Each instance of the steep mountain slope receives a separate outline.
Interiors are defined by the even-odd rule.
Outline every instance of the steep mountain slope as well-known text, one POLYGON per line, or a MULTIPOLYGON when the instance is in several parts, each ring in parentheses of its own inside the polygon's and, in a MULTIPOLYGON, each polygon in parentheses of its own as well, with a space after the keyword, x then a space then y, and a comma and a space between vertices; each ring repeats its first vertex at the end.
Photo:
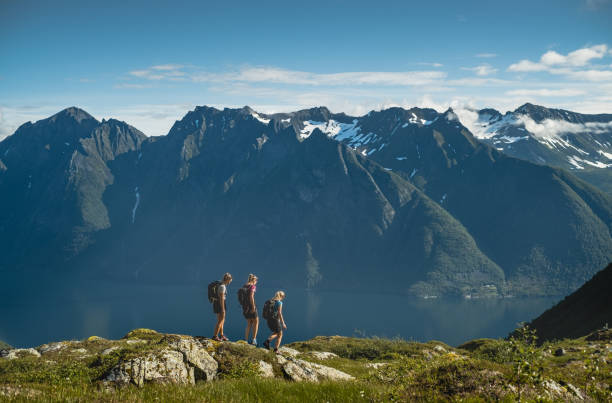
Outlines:
POLYGON ((536 330, 540 341, 557 339, 581 337, 605 326, 612 324, 612 294, 609 290, 612 286, 612 264, 610 264, 573 293, 532 321, 529 325, 536 330))
POLYGON ((68 108, 47 119, 22 125, 14 134, 0 143, 0 212, 0 242, 3 252, 0 256, 0 270, 14 270, 18 267, 57 264, 79 253, 92 242, 92 234, 110 225, 106 208, 102 200, 103 191, 113 180, 113 176, 108 168, 107 163, 122 154, 137 149, 146 136, 125 123, 112 120, 99 122, 84 111, 77 108, 68 108))
POLYGON ((592 276, 594 272, 612 259, 612 202, 611 198, 564 171, 534 164, 509 157, 477 140, 460 122, 452 110, 439 114, 432 110, 391 108, 380 112, 373 112, 360 118, 330 116, 326 122, 307 120, 297 126, 302 136, 307 136, 312 127, 320 127, 333 137, 412 182, 462 223, 474 238, 482 251, 506 272, 510 292, 520 294, 559 294, 571 291, 592 276))
MULTIPOLYGON (((479 251, 474 241, 462 225, 410 183, 317 131, 302 141, 287 123, 266 120, 247 108, 236 110, 199 107, 173 126, 168 136, 142 144, 142 157, 131 175, 124 175, 111 186, 106 194, 113 224, 101 242, 100 252, 83 257, 112 277, 157 281, 202 281, 224 271, 257 272, 268 284, 359 289, 373 288, 426 295, 477 293, 486 285, 502 292, 504 288, 504 272, 479 251)), ((113 167, 114 173, 124 163, 119 158, 113 167)))
POLYGON ((558 167, 566 169, 608 193, 612 193, 612 114, 587 115, 564 110, 546 108, 531 104, 525 104, 512 112, 508 112, 504 115, 493 109, 486 109, 478 111, 461 111, 461 120, 479 140, 483 141, 508 155, 536 163, 558 167))
POLYGON ((451 295, 556 295, 573 290, 612 259, 612 203, 609 197, 564 171, 511 158, 476 140, 451 110, 441 114, 433 110, 394 108, 357 118, 320 108, 267 116, 248 108, 220 110, 199 106, 174 125, 166 137, 148 138, 127 124, 113 120, 98 122, 81 110, 71 108, 45 120, 24 126, 0 144, 3 170, 0 174, 0 193, 12 195, 0 202, 0 239, 7 248, 0 261, 4 273, 40 266, 54 274, 65 270, 71 285, 77 276, 144 282, 206 282, 228 270, 240 277, 254 271, 271 286, 301 286, 343 289, 371 289, 428 296, 451 295))

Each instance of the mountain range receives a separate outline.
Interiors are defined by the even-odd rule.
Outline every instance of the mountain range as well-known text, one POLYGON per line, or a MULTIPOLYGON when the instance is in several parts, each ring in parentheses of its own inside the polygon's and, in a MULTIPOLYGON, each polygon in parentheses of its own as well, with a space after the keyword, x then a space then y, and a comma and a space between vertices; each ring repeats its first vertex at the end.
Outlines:
POLYGON ((572 291, 612 260, 612 198, 607 194, 564 169, 513 157, 473 135, 453 110, 391 108, 359 117, 333 113, 323 107, 284 114, 261 114, 248 107, 237 109, 197 107, 174 124, 167 136, 149 137, 128 124, 114 119, 99 121, 79 108, 68 108, 47 119, 22 125, 13 135, 0 142, 0 194, 0 241, 4 248, 0 258, 0 276, 23 280, 38 272, 69 279, 81 276, 131 282, 207 282, 226 271, 242 274, 255 272, 270 285, 359 290, 372 289, 430 297, 449 295, 467 296, 558 295, 572 291))
POLYGON ((461 114, 463 121, 479 140, 492 146, 508 155, 536 163, 563 168, 612 195, 612 114, 587 115, 560 109, 552 109, 527 103, 513 111, 503 114, 493 109, 465 111, 461 114))

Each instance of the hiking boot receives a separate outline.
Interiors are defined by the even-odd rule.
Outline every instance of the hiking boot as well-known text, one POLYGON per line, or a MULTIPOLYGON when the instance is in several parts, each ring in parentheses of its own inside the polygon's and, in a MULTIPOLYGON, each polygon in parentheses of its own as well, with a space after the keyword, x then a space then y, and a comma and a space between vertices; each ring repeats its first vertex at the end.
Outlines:
POLYGON ((212 339, 212 340, 220 342, 221 341, 223 340, 218 336, 214 336, 212 339))
POLYGON ((225 335, 221 335, 220 337, 222 341, 229 341, 229 340, 225 335))
POLYGON ((263 344, 263 345, 266 349, 270 349, 270 342, 269 340, 265 340, 263 344))
POLYGON ((279 353, 279 349, 278 348, 274 348, 273 352, 274 350, 274 353, 278 354, 279 353))

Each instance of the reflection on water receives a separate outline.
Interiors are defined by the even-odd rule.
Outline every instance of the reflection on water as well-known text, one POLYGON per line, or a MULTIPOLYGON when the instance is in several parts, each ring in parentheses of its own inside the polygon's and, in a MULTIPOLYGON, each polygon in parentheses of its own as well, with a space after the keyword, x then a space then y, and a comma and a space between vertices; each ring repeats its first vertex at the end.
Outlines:
MULTIPOLYGON (((410 340, 425 341, 434 339, 455 345, 474 338, 487 337, 505 337, 519 322, 531 320, 556 302, 557 298, 486 300, 435 299, 424 300, 395 295, 305 291, 301 290, 287 290, 287 297, 283 308, 288 327, 285 338, 287 342, 306 339, 319 335, 329 335, 399 337, 410 340)), ((20 298, 14 295, 9 298, 0 297, 0 339, 18 347, 35 346, 54 340, 80 339, 93 335, 116 339, 135 328, 143 327, 165 332, 210 336, 215 322, 211 307, 207 300, 205 286, 164 286, 102 285, 95 287, 82 287, 60 295, 42 294, 20 298)), ((245 324, 236 296, 237 287, 230 287, 228 313, 225 332, 233 340, 243 336, 245 324)), ((273 290, 260 287, 255 297, 261 313, 264 301, 273 295, 273 290)), ((269 334, 266 325, 261 323, 259 340, 263 340, 269 334)))

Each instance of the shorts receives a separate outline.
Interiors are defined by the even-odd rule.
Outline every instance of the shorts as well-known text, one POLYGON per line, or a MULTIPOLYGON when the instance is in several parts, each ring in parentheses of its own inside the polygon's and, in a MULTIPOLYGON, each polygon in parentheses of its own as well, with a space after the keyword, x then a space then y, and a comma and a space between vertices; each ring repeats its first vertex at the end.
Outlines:
POLYGON ((258 312, 256 307, 253 311, 243 310, 243 315, 245 318, 246 319, 256 319, 258 316, 258 312))
MULTIPOLYGON (((219 314, 221 311, 221 305, 219 300, 214 300, 213 305, 213 311, 215 314, 219 314)), ((225 301, 224 304, 225 310, 227 310, 227 306, 225 301)))
POLYGON ((280 319, 274 318, 267 320, 267 324, 270 330, 274 333, 280 333, 282 330, 282 325, 280 319))

